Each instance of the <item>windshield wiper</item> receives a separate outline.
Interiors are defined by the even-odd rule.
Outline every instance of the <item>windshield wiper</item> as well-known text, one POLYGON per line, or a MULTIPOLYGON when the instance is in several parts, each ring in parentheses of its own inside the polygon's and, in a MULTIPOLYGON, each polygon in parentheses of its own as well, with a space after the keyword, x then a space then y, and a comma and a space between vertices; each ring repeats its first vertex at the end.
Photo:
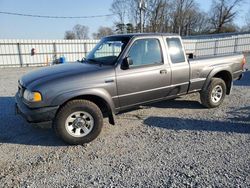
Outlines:
POLYGON ((88 61, 95 62, 99 62, 95 59, 85 59, 88 61))
POLYGON ((99 64, 100 66, 104 65, 104 63, 95 59, 86 59, 86 61, 88 61, 92 62, 96 64, 99 64))

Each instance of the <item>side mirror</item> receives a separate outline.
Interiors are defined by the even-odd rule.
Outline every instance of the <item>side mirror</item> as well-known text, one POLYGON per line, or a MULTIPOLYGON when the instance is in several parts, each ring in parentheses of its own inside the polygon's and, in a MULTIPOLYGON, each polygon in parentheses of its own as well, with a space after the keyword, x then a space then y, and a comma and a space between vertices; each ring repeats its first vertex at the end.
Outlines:
POLYGON ((185 54, 187 55, 187 59, 194 59, 194 54, 192 53, 187 53, 189 54, 185 54))
POLYGON ((130 66, 133 65, 133 61, 130 57, 126 57, 125 59, 124 57, 121 68, 124 70, 129 69, 130 66))

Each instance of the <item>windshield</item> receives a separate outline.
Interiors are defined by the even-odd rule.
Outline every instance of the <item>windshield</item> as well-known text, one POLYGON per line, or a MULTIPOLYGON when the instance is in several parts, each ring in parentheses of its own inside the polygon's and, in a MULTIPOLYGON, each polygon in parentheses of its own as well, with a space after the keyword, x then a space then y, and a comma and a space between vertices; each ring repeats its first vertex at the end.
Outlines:
POLYGON ((86 58, 86 60, 90 63, 100 63, 104 65, 110 65, 114 64, 126 46, 129 40, 129 37, 106 37, 108 38, 103 38, 89 54, 86 58))

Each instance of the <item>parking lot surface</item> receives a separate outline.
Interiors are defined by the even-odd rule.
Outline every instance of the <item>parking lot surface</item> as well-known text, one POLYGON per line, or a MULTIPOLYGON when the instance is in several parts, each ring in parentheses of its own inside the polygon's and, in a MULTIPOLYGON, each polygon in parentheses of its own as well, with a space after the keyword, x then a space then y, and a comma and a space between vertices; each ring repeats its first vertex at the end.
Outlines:
POLYGON ((250 72, 246 73, 243 80, 234 82, 234 87, 231 95, 227 96, 222 106, 215 109, 207 109, 200 105, 199 94, 194 94, 150 105, 142 106, 132 111, 117 116, 115 126, 109 125, 106 121, 102 132, 98 138, 91 143, 81 146, 68 146, 58 139, 50 128, 41 128, 32 126, 25 122, 20 116, 16 116, 14 110, 14 96, 17 89, 17 81, 23 74, 38 68, 5 68, 0 70, 0 187, 122 187, 250 187, 250 72))

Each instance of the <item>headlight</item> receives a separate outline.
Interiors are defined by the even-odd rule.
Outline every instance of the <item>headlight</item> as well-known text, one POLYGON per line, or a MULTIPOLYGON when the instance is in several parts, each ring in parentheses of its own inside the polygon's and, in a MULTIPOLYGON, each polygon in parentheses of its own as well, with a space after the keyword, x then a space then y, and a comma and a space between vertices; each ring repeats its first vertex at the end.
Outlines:
POLYGON ((38 92, 32 92, 26 89, 24 92, 23 96, 25 100, 29 101, 30 102, 38 102, 42 101, 42 97, 40 93, 38 92))

